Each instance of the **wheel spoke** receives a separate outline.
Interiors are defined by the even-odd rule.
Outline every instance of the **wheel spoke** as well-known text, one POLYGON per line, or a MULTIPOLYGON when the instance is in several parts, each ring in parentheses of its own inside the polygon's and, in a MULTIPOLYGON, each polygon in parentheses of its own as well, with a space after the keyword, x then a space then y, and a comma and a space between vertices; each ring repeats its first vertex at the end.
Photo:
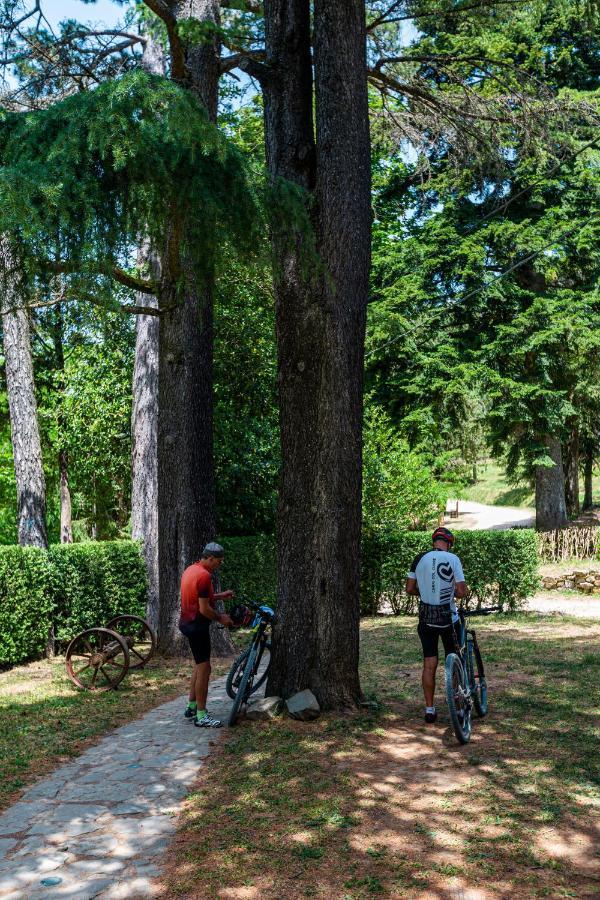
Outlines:
POLYGON ((144 662, 146 658, 138 653, 135 649, 136 648, 130 648, 130 653, 135 655, 143 662, 144 662))
POLYGON ((75 671, 73 671, 74 676, 78 676, 85 670, 90 667, 90 662, 88 661, 83 667, 75 671))

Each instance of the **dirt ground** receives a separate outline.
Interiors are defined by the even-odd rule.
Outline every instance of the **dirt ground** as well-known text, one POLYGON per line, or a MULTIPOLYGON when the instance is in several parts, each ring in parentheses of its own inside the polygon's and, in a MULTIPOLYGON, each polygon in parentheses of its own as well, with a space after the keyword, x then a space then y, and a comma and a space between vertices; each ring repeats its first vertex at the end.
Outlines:
POLYGON ((474 723, 472 742, 462 748, 453 737, 442 697, 438 696, 439 722, 427 727, 422 720, 419 665, 398 652, 411 637, 406 624, 378 619, 366 624, 365 646, 370 656, 363 684, 385 678, 383 713, 370 721, 362 717, 324 717, 311 724, 283 720, 273 723, 248 723, 221 737, 213 759, 201 776, 183 816, 178 837, 170 852, 161 897, 297 900, 309 897, 355 900, 377 896, 415 898, 419 900, 498 900, 540 897, 596 897, 600 895, 599 839, 596 800, 577 755, 586 760, 599 733, 583 676, 600 639, 600 624, 530 620, 495 625, 484 637, 487 658, 492 662, 490 716, 474 723))

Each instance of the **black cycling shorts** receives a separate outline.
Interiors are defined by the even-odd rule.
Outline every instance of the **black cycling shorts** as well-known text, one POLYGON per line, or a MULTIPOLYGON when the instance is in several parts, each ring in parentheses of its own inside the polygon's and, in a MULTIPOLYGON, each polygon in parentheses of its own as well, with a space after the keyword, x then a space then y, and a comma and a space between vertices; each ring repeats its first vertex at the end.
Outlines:
POLYGON ((438 658, 438 641, 441 636, 446 657, 450 653, 456 650, 454 638, 454 634, 456 634, 458 644, 458 632, 453 633, 456 623, 444 628, 434 627, 419 622, 418 628, 418 632, 422 645, 424 658, 430 657, 434 657, 438 658))
POLYGON ((179 630, 187 637, 195 663, 198 664, 210 661, 211 653, 210 622, 203 616, 202 619, 198 618, 190 623, 179 623, 179 630))

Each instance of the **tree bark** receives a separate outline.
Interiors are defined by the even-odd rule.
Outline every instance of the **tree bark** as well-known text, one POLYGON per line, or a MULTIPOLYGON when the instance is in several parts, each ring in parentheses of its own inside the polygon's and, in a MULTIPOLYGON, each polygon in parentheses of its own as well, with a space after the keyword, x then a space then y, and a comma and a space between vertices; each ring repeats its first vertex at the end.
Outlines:
POLYGON ((570 518, 578 515, 580 507, 579 500, 579 467, 580 463, 579 430, 578 422, 576 421, 571 424, 569 438, 565 446, 564 476, 565 482, 565 500, 567 515, 570 518))
MULTIPOLYGON (((148 575, 147 618, 153 629, 157 630, 159 617, 158 488, 157 442, 158 402, 158 369, 159 319, 155 316, 136 316, 136 345, 133 378, 132 428, 132 539, 141 542, 148 575)), ((139 256, 154 269, 153 276, 158 278, 158 262, 149 247, 143 247, 139 256)), ((139 300, 146 305, 156 306, 156 298, 145 295, 139 300)))
MULTIPOLYGON (((132 389, 132 476, 131 517, 132 539, 141 542, 147 570, 148 584, 146 615, 152 629, 157 630, 159 615, 159 550, 157 433, 158 416, 159 317, 155 316, 136 316, 136 342, 132 389)), ((141 64, 150 74, 165 75, 165 61, 161 45, 147 32, 141 64)), ((147 240, 142 242, 138 255, 139 269, 148 269, 154 282, 160 282, 160 259, 147 240)), ((137 304, 155 307, 158 305, 156 297, 138 293, 137 304)))
MULTIPOLYGON (((161 649, 168 654, 188 649, 177 628, 180 609, 179 591, 181 574, 185 568, 198 558, 205 543, 215 538, 216 522, 213 447, 213 273, 207 270, 200 276, 181 247, 186 222, 174 217, 163 258, 159 305, 166 310, 161 317, 159 335, 158 424, 157 436, 159 545, 158 553, 160 607, 158 619, 158 638, 161 649)), ((186 71, 183 83, 197 94, 212 121, 217 121, 220 46, 218 41, 219 7, 217 0, 186 0, 176 5, 175 13, 178 23, 191 18, 215 25, 213 37, 197 45, 186 47, 186 71)), ((221 630, 213 632, 213 649, 217 655, 229 655, 233 650, 228 634, 221 630)))
POLYGON ((593 505, 593 475, 594 455, 593 450, 591 445, 588 445, 585 452, 584 471, 584 494, 583 509, 586 510, 592 509, 593 505))
POLYGON ((542 531, 548 531, 563 527, 567 524, 567 517, 564 488, 564 477, 562 459, 561 443, 558 437, 548 435, 544 438, 547 454, 555 463, 552 467, 536 466, 536 486, 535 491, 536 513, 536 529, 542 531))
POLYGON ((282 464, 278 512, 278 608, 268 692, 285 696, 309 687, 325 709, 356 705, 361 696, 358 667, 361 494, 362 373, 370 249, 370 160, 365 56, 364 3, 315 3, 314 52, 316 87, 316 148, 313 140, 309 2, 302 0, 269 0, 265 4, 267 68, 274 72, 265 82, 265 115, 268 165, 272 176, 287 178, 311 193, 315 233, 325 275, 308 274, 302 256, 302 235, 274 227, 275 283, 282 464))
POLYGON ((28 311, 18 306, 22 302, 16 287, 18 275, 8 248, 2 241, 3 294, 2 315, 6 377, 18 505, 18 543, 23 546, 47 547, 46 508, 46 496, 41 445, 37 414, 28 311))
POLYGON ((59 304, 53 309, 51 330, 54 347, 56 367, 60 378, 60 385, 58 393, 58 439, 59 443, 58 460, 60 487, 60 543, 73 543, 72 522, 72 508, 69 484, 68 465, 68 452, 63 443, 65 431, 64 398, 64 387, 65 367, 63 337, 63 318, 61 304, 59 304))

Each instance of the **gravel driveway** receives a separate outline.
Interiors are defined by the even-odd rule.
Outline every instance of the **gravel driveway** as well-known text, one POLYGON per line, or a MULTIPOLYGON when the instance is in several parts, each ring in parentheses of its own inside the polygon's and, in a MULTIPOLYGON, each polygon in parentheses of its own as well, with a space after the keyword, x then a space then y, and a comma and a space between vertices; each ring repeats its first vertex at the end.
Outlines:
POLYGON ((495 506, 460 500, 449 500, 446 509, 445 524, 458 530, 504 530, 515 526, 528 527, 535 527, 535 512, 534 508, 495 506), (451 517, 449 512, 455 510, 458 501, 459 517, 451 517))

